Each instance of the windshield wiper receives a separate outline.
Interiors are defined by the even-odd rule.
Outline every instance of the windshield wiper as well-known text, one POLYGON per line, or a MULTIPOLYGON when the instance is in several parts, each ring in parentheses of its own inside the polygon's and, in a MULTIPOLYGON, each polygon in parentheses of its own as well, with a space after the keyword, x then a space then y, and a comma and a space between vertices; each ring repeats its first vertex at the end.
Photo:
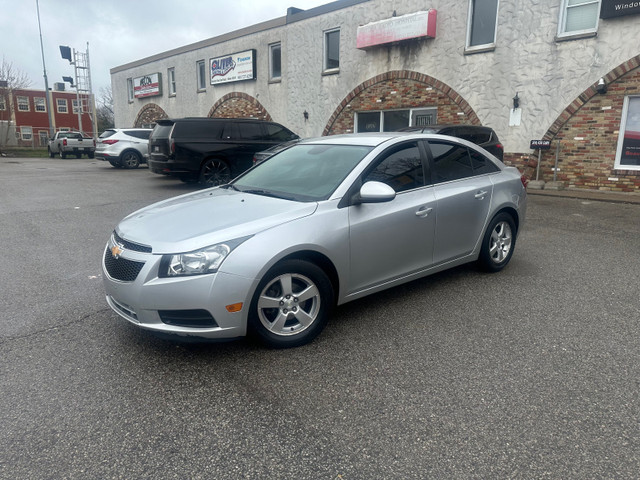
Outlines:
POLYGON ((229 184, 224 184, 219 186, 219 188, 228 189, 232 189, 236 191, 242 191, 235 186, 235 185, 228 183, 229 184))
POLYGON ((245 190, 239 190, 245 193, 246 193, 266 196, 276 198, 288 200, 295 200, 295 198, 290 196, 285 195, 270 191, 259 189, 247 189, 245 190))

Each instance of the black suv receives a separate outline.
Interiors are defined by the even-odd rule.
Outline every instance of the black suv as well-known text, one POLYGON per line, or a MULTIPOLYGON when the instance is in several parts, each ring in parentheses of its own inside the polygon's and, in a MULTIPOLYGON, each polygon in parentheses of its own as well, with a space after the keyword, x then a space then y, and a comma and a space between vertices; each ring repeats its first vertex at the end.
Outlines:
POLYGON ((504 154, 504 147, 500 142, 497 135, 492 128, 482 126, 462 124, 458 125, 441 124, 443 125, 434 124, 432 125, 407 127, 400 130, 406 131, 446 135, 452 136, 466 140, 476 144, 488 151, 502 161, 504 154))
POLYGON ((154 173, 175 176, 186 182, 197 181, 208 186, 213 186, 227 183, 233 178, 251 167, 254 153, 267 149, 277 144, 300 138, 295 134, 278 123, 246 119, 208 118, 159 119, 149 139, 149 152, 148 167, 154 173))

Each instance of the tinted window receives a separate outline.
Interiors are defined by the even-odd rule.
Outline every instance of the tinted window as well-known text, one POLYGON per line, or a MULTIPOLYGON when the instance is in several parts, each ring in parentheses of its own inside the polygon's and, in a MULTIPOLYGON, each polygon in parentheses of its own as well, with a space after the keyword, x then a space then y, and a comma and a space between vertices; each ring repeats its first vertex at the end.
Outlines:
POLYGON ((123 132, 130 136, 141 139, 148 139, 150 135, 151 131, 149 131, 148 131, 131 130, 123 132))
POLYGON ((469 149, 469 153, 473 169, 475 175, 485 174, 495 172, 500 170, 492 161, 488 159, 478 152, 473 150, 469 149))
POLYGON ((178 138, 193 139, 204 140, 219 139, 222 132, 222 122, 216 121, 189 121, 185 122, 176 122, 176 127, 174 130, 173 137, 178 138))
POLYGON ((476 128, 462 127, 456 129, 452 134, 458 137, 469 141, 473 143, 479 144, 483 144, 488 143, 491 137, 490 129, 480 128, 476 128))
POLYGON ((224 130, 223 128, 222 138, 226 140, 236 140, 240 138, 239 136, 238 127, 236 122, 229 121, 224 123, 224 130))
POLYGON ((261 124, 252 122, 245 122, 237 124, 240 132, 240 138, 244 140, 264 140, 264 135, 261 124))
POLYGON ((433 157, 434 180, 437 182, 443 182, 455 180, 468 177, 474 174, 469 155, 466 147, 443 142, 430 141, 429 144, 433 157))
POLYGON ((151 134, 151 138, 168 138, 172 128, 174 124, 172 123, 158 123, 151 134))
POLYGON ((279 125, 273 124, 267 124, 265 125, 267 132, 267 139, 274 141, 288 141, 298 137, 290 131, 283 127, 279 125))
POLYGON ((382 182, 392 187, 396 192, 400 192, 424 186, 424 173, 420 153, 416 143, 410 143, 394 149, 390 152, 385 152, 381 161, 370 171, 363 178, 363 183, 367 181, 375 181, 382 182))

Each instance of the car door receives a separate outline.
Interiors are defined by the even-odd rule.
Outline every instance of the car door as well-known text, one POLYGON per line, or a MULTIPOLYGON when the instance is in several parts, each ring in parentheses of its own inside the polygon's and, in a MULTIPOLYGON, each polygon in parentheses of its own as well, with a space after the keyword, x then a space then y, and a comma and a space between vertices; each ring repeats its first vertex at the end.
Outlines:
POLYGON ((389 184, 396 192, 396 197, 392 201, 381 203, 366 203, 349 206, 350 250, 350 276, 348 289, 350 294, 426 268, 432 263, 433 239, 435 224, 435 197, 433 189, 425 179, 429 179, 424 148, 415 141, 400 144, 382 153, 362 176, 362 183, 372 180, 389 184))
MULTIPOLYGON (((436 226, 433 259, 435 265, 462 257, 471 253, 483 234, 491 202, 493 187, 490 177, 479 169, 474 170, 468 147, 454 142, 429 140, 428 144, 430 164, 436 202, 436 226)), ((480 154, 473 150, 474 156, 480 154)))

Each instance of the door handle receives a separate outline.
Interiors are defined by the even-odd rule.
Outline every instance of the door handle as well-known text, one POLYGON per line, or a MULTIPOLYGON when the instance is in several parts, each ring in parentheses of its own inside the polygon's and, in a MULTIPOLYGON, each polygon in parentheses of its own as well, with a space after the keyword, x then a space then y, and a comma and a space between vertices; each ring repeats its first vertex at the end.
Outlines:
POLYGON ((481 200, 486 196, 488 192, 486 191, 480 191, 475 194, 475 198, 481 200))
POLYGON ((429 207, 422 207, 417 211, 416 211, 415 215, 419 217, 424 218, 426 217, 432 212, 433 208, 429 207))

